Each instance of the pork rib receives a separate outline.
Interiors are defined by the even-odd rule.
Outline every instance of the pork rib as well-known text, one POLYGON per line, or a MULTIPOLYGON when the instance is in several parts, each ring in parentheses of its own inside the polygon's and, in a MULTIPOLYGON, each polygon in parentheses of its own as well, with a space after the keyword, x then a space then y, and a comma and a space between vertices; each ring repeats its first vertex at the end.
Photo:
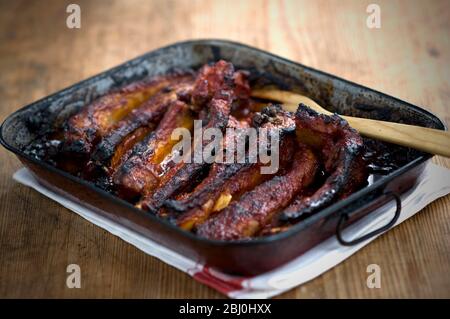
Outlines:
POLYGON ((318 165, 318 160, 310 148, 300 145, 294 156, 292 166, 285 175, 277 176, 261 184, 251 191, 243 195, 240 200, 232 203, 225 209, 198 226, 197 234, 202 237, 219 240, 233 240, 249 238, 262 229, 280 209, 284 208, 300 190, 306 187, 313 181, 318 165))
POLYGON ((73 154, 84 158, 90 155, 94 147, 99 141, 103 137, 122 119, 130 113, 134 109, 138 107, 150 97, 166 87, 177 82, 183 75, 166 76, 158 77, 151 80, 147 80, 133 83, 118 90, 107 94, 82 108, 79 112, 69 118, 64 127, 64 141, 62 149, 63 152, 73 154))
POLYGON ((297 219, 301 215, 314 212, 329 205, 345 192, 353 191, 367 180, 367 173, 366 166, 363 160, 363 152, 364 146, 362 138, 354 129, 350 127, 346 121, 337 115, 330 116, 319 114, 301 103, 295 115, 296 127, 296 133, 298 141, 312 147, 324 161, 323 165, 325 173, 329 175, 324 184, 312 195, 299 198, 280 215, 281 220, 297 219))
MULTIPOLYGON (((223 131, 227 125, 232 105, 237 99, 237 93, 241 99, 246 87, 247 91, 249 97, 249 85, 242 82, 242 77, 236 77, 233 65, 224 61, 220 61, 212 65, 207 65, 201 69, 195 82, 191 100, 191 105, 196 111, 203 110, 208 110, 206 118, 207 123, 203 128, 216 128, 223 131), (234 81, 238 78, 240 82, 234 81)), ((138 207, 155 212, 162 206, 165 201, 181 191, 210 165, 207 161, 188 163, 182 161, 168 174, 161 179, 158 189, 154 192, 146 196, 138 203, 138 207)), ((202 140, 202 149, 210 142, 202 140)))

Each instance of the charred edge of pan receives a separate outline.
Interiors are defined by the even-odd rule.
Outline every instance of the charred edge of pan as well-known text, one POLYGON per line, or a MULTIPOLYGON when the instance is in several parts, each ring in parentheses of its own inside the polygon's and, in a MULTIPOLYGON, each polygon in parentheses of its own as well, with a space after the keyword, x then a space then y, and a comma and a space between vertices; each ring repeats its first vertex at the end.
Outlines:
POLYGON ((90 147, 87 145, 90 143, 87 143, 83 140, 74 140, 76 141, 65 142, 62 144, 61 149, 62 152, 77 156, 78 157, 86 157, 88 156, 90 151, 90 147))

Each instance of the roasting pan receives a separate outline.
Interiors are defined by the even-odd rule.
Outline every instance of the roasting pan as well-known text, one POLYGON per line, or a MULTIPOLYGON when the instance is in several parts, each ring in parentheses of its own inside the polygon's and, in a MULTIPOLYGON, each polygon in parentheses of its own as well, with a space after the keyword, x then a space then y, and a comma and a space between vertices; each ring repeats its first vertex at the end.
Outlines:
POLYGON ((180 229, 166 221, 138 209, 129 203, 102 190, 90 183, 63 171, 24 152, 24 148, 47 132, 54 123, 59 123, 85 104, 113 89, 148 76, 163 74, 175 69, 197 68, 206 63, 224 59, 230 61, 237 67, 250 70, 252 85, 256 87, 271 84, 307 95, 330 110, 342 114, 417 125, 444 130, 446 126, 436 116, 416 106, 370 89, 243 44, 220 40, 193 40, 174 44, 151 52, 67 88, 22 108, 8 117, 1 126, 0 135, 1 144, 16 155, 34 174, 40 182, 74 200, 80 202, 104 216, 189 258, 230 273, 245 275, 255 275, 272 269, 291 260, 330 236, 337 236, 342 245, 356 244, 386 230, 393 225, 401 212, 401 204, 399 195, 415 185, 431 155, 402 147, 365 139, 367 143, 381 154, 379 168, 386 173, 372 175, 370 184, 347 198, 304 219, 287 231, 279 234, 245 241, 224 242, 205 239, 180 229), (370 213, 376 208, 391 201, 398 207, 390 222, 379 229, 360 238, 350 240, 342 235, 342 230, 350 223, 370 213))

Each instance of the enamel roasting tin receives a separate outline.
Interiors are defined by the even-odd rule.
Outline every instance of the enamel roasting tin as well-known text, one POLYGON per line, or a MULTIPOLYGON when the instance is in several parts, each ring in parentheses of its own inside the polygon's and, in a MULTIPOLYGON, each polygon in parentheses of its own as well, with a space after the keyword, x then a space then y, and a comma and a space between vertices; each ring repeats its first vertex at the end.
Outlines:
POLYGON ((178 69, 197 68, 204 64, 222 59, 229 61, 238 68, 250 71, 252 88, 270 85, 304 94, 330 110, 340 114, 417 125, 444 130, 445 126, 436 116, 418 107, 381 93, 242 44, 219 40, 197 40, 178 43, 153 51, 42 99, 23 108, 8 117, 1 126, 0 137, 2 145, 15 154, 36 176, 40 182, 60 193, 84 204, 98 213, 189 258, 194 259, 227 272, 245 275, 253 275, 268 271, 289 261, 330 236, 336 236, 343 246, 355 244, 390 228, 401 214, 401 203, 399 195, 414 186, 431 156, 414 150, 381 142, 365 139, 365 143, 374 155, 371 167, 374 173, 370 177, 368 185, 345 199, 301 220, 287 231, 270 236, 243 241, 217 241, 201 238, 151 214, 138 209, 129 203, 98 188, 88 182, 56 168, 24 151, 26 147, 45 134, 56 123, 61 123, 76 110, 103 94, 145 77, 160 75, 178 69), (360 238, 350 240, 341 234, 347 225, 370 213, 376 208, 391 201, 398 207, 390 222, 379 229, 360 238))

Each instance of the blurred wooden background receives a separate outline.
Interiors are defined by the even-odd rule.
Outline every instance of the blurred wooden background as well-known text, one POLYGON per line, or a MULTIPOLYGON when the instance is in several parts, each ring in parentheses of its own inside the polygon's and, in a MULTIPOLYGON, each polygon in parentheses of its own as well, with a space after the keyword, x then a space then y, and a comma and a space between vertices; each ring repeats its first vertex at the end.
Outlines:
MULTIPOLYGON (((243 42, 390 94, 433 111, 449 124, 450 74, 450 1, 290 1, 248 1, 240 0, 194 1, 190 0, 170 1, 80 1, 2 1, 0 5, 0 120, 26 104, 150 50, 181 40, 197 38, 223 38, 243 42), (81 29, 67 29, 66 24, 66 5, 77 2, 81 8, 81 29), (373 2, 381 6, 381 29, 366 28, 366 6, 373 2)), ((180 272, 147 255, 35 192, 14 182, 11 176, 21 165, 13 155, 0 148, 0 297, 153 297, 194 298, 223 296, 180 272), (66 268, 72 262, 81 266, 82 289, 66 289, 66 268)), ((335 268, 309 283, 283 294, 283 298, 408 297, 450 297, 450 197, 435 202, 411 219, 383 236, 335 268), (366 266, 374 262, 382 268, 382 289, 366 288, 366 266)), ((436 157, 433 162, 450 167, 450 161, 436 157)))

